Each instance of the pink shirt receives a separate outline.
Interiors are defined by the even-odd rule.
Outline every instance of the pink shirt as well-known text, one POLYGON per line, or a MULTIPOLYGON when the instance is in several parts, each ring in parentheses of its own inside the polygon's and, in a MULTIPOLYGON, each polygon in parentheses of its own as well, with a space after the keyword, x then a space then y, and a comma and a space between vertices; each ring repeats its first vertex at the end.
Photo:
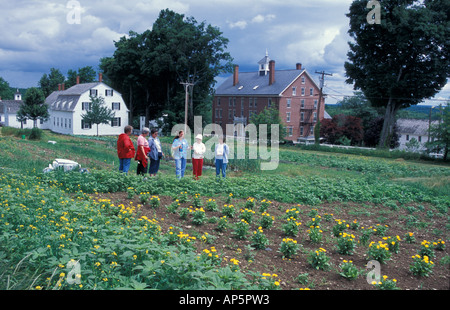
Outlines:
POLYGON ((141 146, 148 147, 149 143, 148 145, 148 140, 144 137, 141 135, 140 135, 137 140, 137 143, 138 147, 141 146))

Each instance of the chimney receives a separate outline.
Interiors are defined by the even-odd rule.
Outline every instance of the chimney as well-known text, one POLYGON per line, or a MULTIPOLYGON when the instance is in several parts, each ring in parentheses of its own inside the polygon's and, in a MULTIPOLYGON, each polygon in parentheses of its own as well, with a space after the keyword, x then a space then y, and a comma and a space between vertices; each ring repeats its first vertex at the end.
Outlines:
POLYGON ((61 91, 61 84, 58 84, 58 91, 61 91))
POLYGON ((275 61, 273 60, 272 59, 269 63, 269 85, 272 85, 275 81, 275 61))
POLYGON ((301 70, 302 68, 302 64, 301 63, 297 63, 296 66, 296 70, 301 70))
POLYGON ((102 73, 99 73, 99 82, 102 82, 102 73))
POLYGON ((239 66, 237 65, 236 64, 234 68, 233 79, 233 86, 237 85, 239 82, 239 66))
POLYGON ((62 91, 66 90, 65 89, 65 83, 63 83, 61 87, 62 87, 62 91))
POLYGON ((78 75, 76 78, 76 84, 80 84, 80 78, 78 75))

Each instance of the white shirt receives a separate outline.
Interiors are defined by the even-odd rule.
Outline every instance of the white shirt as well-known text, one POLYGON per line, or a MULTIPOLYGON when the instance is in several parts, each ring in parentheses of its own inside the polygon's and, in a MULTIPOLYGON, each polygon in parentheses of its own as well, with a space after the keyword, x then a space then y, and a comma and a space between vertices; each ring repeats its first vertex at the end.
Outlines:
POLYGON ((204 153, 206 152, 206 148, 204 143, 199 143, 195 142, 193 145, 193 151, 194 149, 193 158, 196 159, 200 159, 204 157, 204 153))

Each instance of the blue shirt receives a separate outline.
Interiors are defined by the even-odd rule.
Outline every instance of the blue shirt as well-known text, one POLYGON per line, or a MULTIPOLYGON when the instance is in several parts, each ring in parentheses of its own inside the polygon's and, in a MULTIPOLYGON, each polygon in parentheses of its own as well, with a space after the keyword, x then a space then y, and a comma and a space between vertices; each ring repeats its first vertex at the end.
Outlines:
POLYGON ((185 138, 181 139, 176 139, 173 141, 172 148, 176 148, 175 147, 177 148, 173 150, 173 155, 174 159, 187 158, 187 152, 189 145, 185 138), (178 148, 181 144, 182 146, 182 150, 181 150, 178 148))

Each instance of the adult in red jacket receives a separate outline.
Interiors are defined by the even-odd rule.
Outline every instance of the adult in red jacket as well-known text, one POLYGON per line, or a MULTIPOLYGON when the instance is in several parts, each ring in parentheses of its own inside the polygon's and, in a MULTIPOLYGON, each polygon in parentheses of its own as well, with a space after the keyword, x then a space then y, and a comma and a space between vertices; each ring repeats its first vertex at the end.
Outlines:
POLYGON ((128 125, 124 129, 124 133, 120 134, 117 143, 117 151, 119 159, 120 164, 119 165, 119 171, 121 172, 128 173, 130 166, 131 160, 135 155, 135 148, 133 143, 130 138, 131 132, 132 134, 133 127, 128 125))

